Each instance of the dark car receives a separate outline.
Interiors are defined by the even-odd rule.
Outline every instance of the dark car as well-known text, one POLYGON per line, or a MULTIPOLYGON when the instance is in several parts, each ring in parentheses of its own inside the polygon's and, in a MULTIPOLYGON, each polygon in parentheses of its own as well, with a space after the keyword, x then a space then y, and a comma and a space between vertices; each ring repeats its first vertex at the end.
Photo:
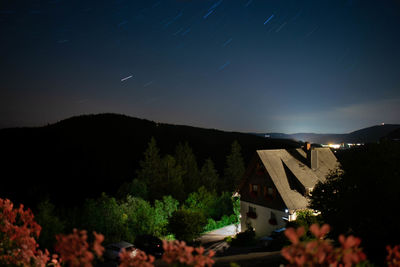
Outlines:
POLYGON ((281 228, 275 230, 268 236, 260 238, 260 240, 263 246, 264 247, 268 250, 280 250, 283 246, 287 245, 288 240, 285 235, 284 232, 286 229, 287 228, 281 228))
POLYGON ((143 251, 147 254, 153 255, 157 258, 161 258, 164 252, 162 240, 152 235, 140 235, 138 236, 137 236, 134 242, 135 247, 143 251))
POLYGON ((125 248, 125 251, 131 252, 132 257, 136 256, 137 250, 133 244, 123 241, 121 241, 117 243, 110 244, 106 246, 105 247, 104 257, 108 260, 117 261, 119 261, 119 255, 125 248))

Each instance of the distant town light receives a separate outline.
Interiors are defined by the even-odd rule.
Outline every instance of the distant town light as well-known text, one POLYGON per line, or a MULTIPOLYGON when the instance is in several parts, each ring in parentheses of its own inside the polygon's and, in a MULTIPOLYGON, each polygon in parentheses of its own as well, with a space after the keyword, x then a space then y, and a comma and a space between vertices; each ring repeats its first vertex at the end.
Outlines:
POLYGON ((339 149, 341 146, 341 144, 328 144, 328 145, 330 148, 339 149))

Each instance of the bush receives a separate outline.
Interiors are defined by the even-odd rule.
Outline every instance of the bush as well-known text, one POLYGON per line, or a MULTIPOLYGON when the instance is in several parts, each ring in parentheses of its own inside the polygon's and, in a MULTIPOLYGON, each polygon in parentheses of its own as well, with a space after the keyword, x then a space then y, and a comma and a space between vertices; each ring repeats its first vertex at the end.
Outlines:
POLYGON ((38 239, 39 246, 52 249, 56 241, 55 235, 63 232, 65 228, 65 223, 58 218, 54 213, 55 206, 47 200, 38 204, 37 213, 35 217, 38 224, 42 226, 42 230, 40 235, 38 239))
POLYGON ((182 210, 175 211, 169 219, 168 229, 171 233, 175 235, 176 239, 181 240, 188 242, 191 242, 201 234, 207 222, 204 216, 201 212, 196 211, 192 211, 184 209, 180 209, 182 210))
POLYGON ((222 216, 221 220, 217 221, 214 220, 210 218, 207 220, 207 224, 204 229, 205 233, 206 232, 221 228, 232 224, 236 224, 237 222, 237 218, 235 214, 232 214, 229 216, 226 215, 222 216))
POLYGON ((310 230, 316 239, 309 241, 301 241, 301 239, 305 233, 304 227, 300 227, 296 229, 292 228, 285 229, 285 234, 292 244, 289 246, 282 249, 281 252, 282 256, 290 263, 289 266, 351 266, 363 264, 368 265, 365 254, 359 246, 361 242, 359 238, 352 236, 345 237, 343 234, 339 236, 340 247, 336 248, 329 241, 324 239, 326 235, 330 230, 330 226, 326 224, 320 227, 316 224, 310 225, 310 230))
POLYGON ((234 246, 248 246, 253 245, 256 243, 255 236, 255 231, 251 228, 243 232, 237 234, 232 240, 231 245, 234 246))

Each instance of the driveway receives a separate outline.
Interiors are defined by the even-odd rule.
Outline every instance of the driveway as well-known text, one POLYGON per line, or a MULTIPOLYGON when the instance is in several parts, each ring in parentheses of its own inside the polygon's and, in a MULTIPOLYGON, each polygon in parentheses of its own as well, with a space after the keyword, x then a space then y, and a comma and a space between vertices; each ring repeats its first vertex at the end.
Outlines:
POLYGON ((199 239, 199 240, 203 246, 204 245, 210 243, 214 243, 219 241, 223 241, 225 237, 229 236, 233 236, 237 234, 236 233, 240 231, 240 224, 238 228, 233 225, 233 224, 225 227, 208 232, 202 235, 199 239))

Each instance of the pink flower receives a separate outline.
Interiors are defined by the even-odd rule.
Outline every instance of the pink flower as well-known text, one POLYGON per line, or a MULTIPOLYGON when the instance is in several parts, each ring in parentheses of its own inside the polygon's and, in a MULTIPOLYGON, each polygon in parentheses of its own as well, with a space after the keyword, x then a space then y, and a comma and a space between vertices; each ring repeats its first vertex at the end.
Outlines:
POLYGON ((186 245, 185 241, 178 242, 180 241, 173 241, 171 242, 163 241, 164 254, 163 255, 162 260, 169 264, 179 263, 191 266, 203 267, 204 266, 211 266, 214 264, 214 260, 211 258, 216 254, 211 249, 208 254, 209 255, 205 255, 205 251, 203 247, 195 248, 186 245))
MULTIPOLYGON (((56 251, 58 251, 63 262, 66 262, 69 266, 74 267, 92 267, 92 262, 94 258, 94 254, 89 250, 89 245, 87 242, 87 232, 84 230, 79 231, 76 229, 74 229, 72 234, 66 235, 56 235, 57 243, 55 247, 56 251)), ((103 241, 104 237, 95 233, 95 241, 93 247, 97 255, 101 255, 104 249, 100 244, 103 241)))
POLYGON ((22 204, 18 209, 14 208, 13 204, 9 199, 0 199, 0 241, 1 245, 0 252, 0 262, 7 265, 14 265, 29 266, 33 263, 39 266, 44 266, 48 260, 48 250, 42 251, 37 249, 38 245, 35 238, 39 237, 41 229, 40 225, 35 222, 33 213, 29 209, 25 210, 22 204))
POLYGON ((132 256, 132 253, 129 251, 125 251, 125 249, 123 249, 123 250, 120 254, 120 259, 121 263, 120 263, 119 267, 153 267, 154 257, 151 255, 146 255, 146 253, 142 251, 138 250, 135 256, 132 256))

